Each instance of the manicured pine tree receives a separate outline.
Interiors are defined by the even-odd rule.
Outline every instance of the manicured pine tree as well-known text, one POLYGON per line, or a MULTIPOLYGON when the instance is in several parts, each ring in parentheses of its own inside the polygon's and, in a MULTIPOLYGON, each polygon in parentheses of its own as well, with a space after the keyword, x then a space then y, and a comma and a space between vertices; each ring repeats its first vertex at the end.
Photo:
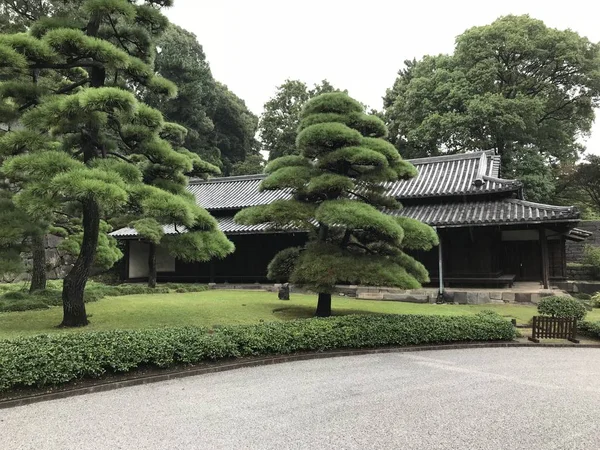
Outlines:
POLYGON ((393 145, 383 139, 387 132, 385 125, 378 117, 365 114, 362 105, 343 92, 322 94, 308 101, 303 109, 296 143, 300 155, 284 156, 270 162, 265 170, 268 175, 261 183, 261 190, 290 189, 294 195, 288 200, 277 200, 270 204, 247 208, 236 214, 235 221, 244 224, 267 223, 274 227, 294 227, 309 230, 308 244, 301 248, 288 248, 276 255, 269 265, 269 278, 276 279, 287 277, 293 284, 308 288, 318 293, 317 316, 329 316, 331 312, 331 295, 336 284, 354 284, 398 287, 412 290, 428 280, 428 274, 423 265, 407 254, 405 250, 427 250, 438 244, 437 235, 432 228, 415 220, 386 214, 385 209, 396 210, 401 207, 396 200, 387 194, 384 183, 413 177, 417 173, 415 167, 402 159, 393 145))
POLYGON ((65 215, 81 224, 81 235, 71 239, 79 248, 77 259, 63 282, 63 326, 82 326, 88 323, 83 296, 90 269, 99 257, 114 261, 120 255, 116 252, 99 254, 96 248, 108 239, 102 217, 128 216, 146 219, 145 232, 162 233, 163 225, 174 224, 188 233, 163 238, 172 255, 186 259, 203 258, 206 254, 223 257, 234 249, 208 212, 197 206, 186 190, 187 175, 204 162, 184 149, 176 149, 165 139, 166 135, 182 132, 182 127, 164 122, 161 113, 138 101, 135 94, 149 90, 169 97, 176 94, 175 85, 155 74, 151 64, 154 52, 153 41, 168 24, 159 9, 172 3, 167 0, 151 0, 133 3, 126 0, 85 0, 76 14, 37 20, 26 33, 0 35, 0 69, 4 80, 19 79, 37 72, 59 80, 53 86, 41 89, 33 83, 19 85, 19 96, 4 90, 0 105, 3 116, 18 119, 23 129, 11 133, 16 145, 29 150, 6 159, 2 165, 2 176, 23 184, 21 189, 14 197, 14 203, 29 214, 65 215), (57 144, 33 151, 30 141, 39 135, 49 135, 57 144), (31 93, 31 100, 23 104, 18 98, 23 91, 31 93))

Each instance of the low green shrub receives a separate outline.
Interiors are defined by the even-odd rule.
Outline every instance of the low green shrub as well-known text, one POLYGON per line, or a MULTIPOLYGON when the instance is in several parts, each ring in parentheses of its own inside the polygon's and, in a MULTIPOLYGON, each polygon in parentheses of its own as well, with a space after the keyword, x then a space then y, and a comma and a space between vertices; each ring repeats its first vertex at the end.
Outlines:
POLYGON ((583 321, 578 323, 578 332, 589 336, 595 338, 600 339, 600 322, 583 321))
POLYGON ((563 296, 551 296, 541 299, 538 305, 538 312, 543 315, 547 315, 555 317, 574 318, 581 320, 585 317, 587 311, 584 305, 579 301, 571 297, 563 296))
POLYGON ((591 300, 590 300, 593 307, 596 308, 600 308, 600 292, 598 292, 593 295, 592 294, 591 300))
POLYGON ((0 312, 13 311, 23 311, 32 310, 47 309, 49 306, 38 298, 32 297, 17 301, 13 300, 8 300, 0 296, 0 312))
MULTIPOLYGON (((51 306, 62 306, 62 283, 59 279, 47 282, 47 289, 30 294, 27 291, 27 285, 23 283, 5 284, 0 286, 0 312, 32 310, 33 309, 45 309, 51 306)), ((105 297, 141 294, 161 294, 173 292, 200 292, 208 289, 208 285, 196 284, 170 283, 160 284, 153 289, 141 284, 131 284, 109 285, 89 280, 84 295, 84 301, 88 303, 97 301, 105 297)))
POLYGON ((17 387, 54 385, 86 377, 97 377, 106 373, 127 372, 141 366, 168 367, 177 364, 191 364, 210 360, 272 354, 287 354, 304 351, 320 351, 345 348, 363 348, 472 341, 511 340, 515 335, 515 328, 498 314, 487 314, 453 317, 441 316, 395 315, 355 315, 266 323, 257 325, 222 327, 211 329, 194 327, 139 330, 123 330, 38 336, 0 342, 0 391, 17 387))
POLYGON ((2 295, 3 300, 24 300, 28 298, 28 294, 26 292, 20 291, 9 291, 2 295))

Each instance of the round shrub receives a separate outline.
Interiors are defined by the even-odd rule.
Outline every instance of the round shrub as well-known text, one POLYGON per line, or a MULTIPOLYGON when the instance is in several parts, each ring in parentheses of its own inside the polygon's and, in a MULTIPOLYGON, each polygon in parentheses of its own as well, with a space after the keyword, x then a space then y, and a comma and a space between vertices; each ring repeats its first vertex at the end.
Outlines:
POLYGON ((538 305, 538 312, 543 315, 547 315, 555 317, 570 318, 575 318, 578 320, 582 320, 585 316, 587 312, 585 306, 577 300, 573 298, 564 296, 551 296, 542 299, 538 305))
POLYGON ((301 247, 290 247, 277 253, 268 266, 268 278, 279 283, 288 282, 292 272, 293 272, 296 262, 302 249, 301 247))

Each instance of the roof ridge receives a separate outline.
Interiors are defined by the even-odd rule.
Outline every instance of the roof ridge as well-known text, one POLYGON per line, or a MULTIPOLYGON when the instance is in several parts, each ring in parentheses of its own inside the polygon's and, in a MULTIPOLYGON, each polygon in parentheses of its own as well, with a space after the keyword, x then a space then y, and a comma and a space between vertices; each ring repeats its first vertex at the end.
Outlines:
POLYGON ((534 202, 526 200, 510 198, 508 198, 504 201, 526 205, 526 206, 541 207, 548 209, 553 209, 557 210, 561 209, 568 210, 577 210, 576 206, 553 205, 542 203, 534 202))
POLYGON ((418 158, 407 159, 405 160, 414 164, 425 164, 451 160, 474 159, 481 158, 483 154, 491 156, 495 154, 494 150, 479 150, 479 151, 460 153, 441 155, 418 158))
POLYGON ((207 179, 195 178, 190 178, 189 184, 206 184, 215 183, 236 181, 255 180, 266 178, 266 174, 252 174, 250 175, 227 176, 221 177, 215 177, 207 179))
POLYGON ((491 175, 484 175, 481 177, 485 180, 494 181, 498 182, 511 184, 520 185, 522 186, 523 184, 520 180, 503 178, 490 176, 491 175))

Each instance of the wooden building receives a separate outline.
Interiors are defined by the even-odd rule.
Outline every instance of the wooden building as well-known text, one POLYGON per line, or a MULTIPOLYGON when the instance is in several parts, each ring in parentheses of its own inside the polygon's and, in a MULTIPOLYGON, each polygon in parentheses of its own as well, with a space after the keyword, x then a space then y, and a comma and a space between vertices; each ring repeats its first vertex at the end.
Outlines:
MULTIPOLYGON (((386 187, 403 205, 403 209, 388 213, 414 218, 435 227, 441 239, 440 248, 414 255, 428 268, 433 283, 439 282, 440 266, 445 284, 509 284, 513 281, 539 281, 546 286, 554 279, 564 279, 566 275, 565 240, 583 240, 590 234, 578 229, 579 213, 575 208, 527 202, 521 182, 499 178, 500 158, 489 151, 434 157, 411 160, 420 174, 411 180, 387 183, 386 187)), ((207 181, 192 181, 188 188, 195 196, 198 204, 209 210, 218 221, 220 227, 236 245, 236 251, 225 259, 204 263, 187 263, 173 259, 164 251, 158 251, 158 281, 171 281, 247 283, 266 282, 266 268, 273 255, 283 248, 303 244, 307 233, 295 230, 283 231, 271 229, 268 225, 248 226, 236 224, 232 218, 239 209, 291 197, 288 190, 258 192, 258 187, 264 175, 212 178, 207 181)), ((116 230, 112 235, 125 242, 124 279, 140 280, 147 276, 147 244, 139 239, 134 228, 116 230)), ((177 232, 174 227, 165 227, 166 234, 177 232)))

